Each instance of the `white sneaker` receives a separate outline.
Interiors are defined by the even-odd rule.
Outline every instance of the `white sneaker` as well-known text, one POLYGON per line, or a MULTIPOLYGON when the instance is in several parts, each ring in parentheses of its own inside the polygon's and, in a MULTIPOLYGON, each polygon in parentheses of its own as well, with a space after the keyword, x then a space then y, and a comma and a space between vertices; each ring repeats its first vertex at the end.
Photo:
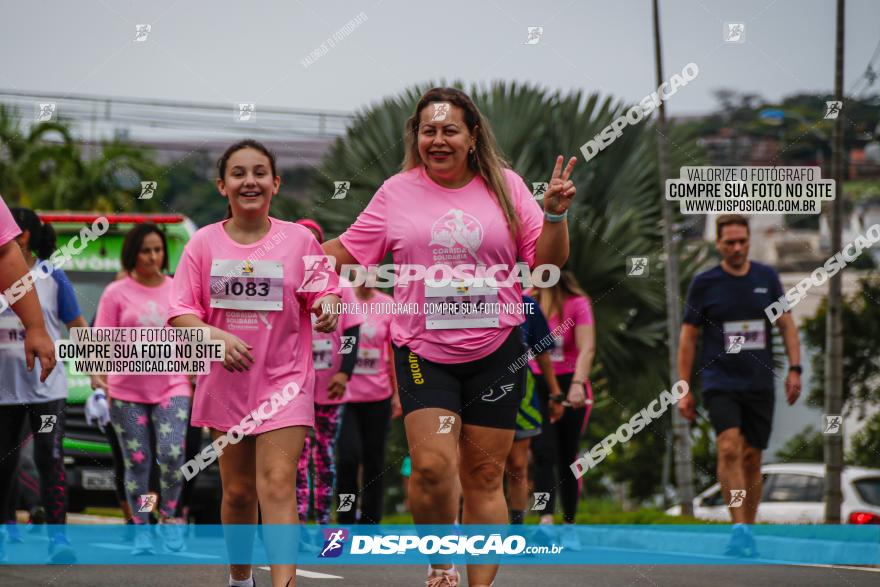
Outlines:
POLYGON ((153 555, 156 553, 151 532, 149 525, 139 525, 136 529, 133 548, 131 554, 136 556, 141 555, 153 555))
POLYGON ((567 524, 562 526, 561 535, 561 542, 562 546, 571 551, 580 551, 582 548, 576 529, 573 525, 567 524))
POLYGON ((185 545, 184 538, 186 525, 175 519, 167 519, 159 527, 164 546, 167 551, 174 552, 179 552, 185 550, 185 545))

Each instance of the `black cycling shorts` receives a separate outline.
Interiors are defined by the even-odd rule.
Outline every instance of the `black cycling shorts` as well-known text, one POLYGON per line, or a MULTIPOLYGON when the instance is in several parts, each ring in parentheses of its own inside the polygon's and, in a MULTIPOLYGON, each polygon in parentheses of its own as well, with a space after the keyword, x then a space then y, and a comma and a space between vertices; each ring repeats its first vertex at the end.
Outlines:
POLYGON ((462 423, 500 429, 515 429, 517 413, 525 390, 526 367, 510 370, 525 351, 520 327, 515 327, 499 348, 486 357, 465 363, 443 364, 430 361, 415 354, 407 347, 393 347, 399 394, 404 416, 419 409, 440 408, 460 415, 462 423))
POLYGON ((703 402, 709 413, 711 423, 717 435, 729 428, 739 428, 747 443, 752 447, 763 450, 767 448, 772 425, 775 401, 775 394, 773 390, 713 390, 703 391, 703 402))

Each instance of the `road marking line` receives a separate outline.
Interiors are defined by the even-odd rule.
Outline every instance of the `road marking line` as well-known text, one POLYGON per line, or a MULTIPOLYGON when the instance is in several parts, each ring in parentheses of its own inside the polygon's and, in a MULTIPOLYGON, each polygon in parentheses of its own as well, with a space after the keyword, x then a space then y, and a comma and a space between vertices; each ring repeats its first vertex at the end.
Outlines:
MULTIPOLYGON (((161 552, 157 550, 157 555, 162 556, 175 556, 184 558, 201 559, 217 559, 221 558, 220 556, 186 552, 161 552)), ((128 545, 123 545, 112 543, 90 543, 91 546, 115 550, 131 550, 132 546, 128 545)))
MULTIPOLYGON (((299 568, 297 568, 296 575, 301 576, 306 578, 323 579, 342 579, 345 577, 310 571, 299 568)), ((264 570, 269 571, 271 567, 267 566, 261 566, 257 568, 264 570)))
POLYGON ((880 572, 880 568, 872 568, 856 566, 837 565, 829 564, 811 564, 807 563, 795 564, 790 565, 793 566, 813 567, 820 568, 827 568, 845 570, 869 572, 880 572))

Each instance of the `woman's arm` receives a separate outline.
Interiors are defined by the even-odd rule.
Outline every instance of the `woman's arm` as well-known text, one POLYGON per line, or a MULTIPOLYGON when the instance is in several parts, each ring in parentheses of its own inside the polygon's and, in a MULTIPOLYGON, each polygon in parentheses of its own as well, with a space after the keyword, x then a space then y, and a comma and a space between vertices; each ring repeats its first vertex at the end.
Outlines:
POLYGON ((575 369, 568 395, 569 402, 575 407, 582 407, 586 400, 586 383, 590 373, 595 353, 595 328, 593 324, 575 326, 575 341, 578 352, 575 364, 575 369))
POLYGON ((402 407, 400 401, 396 375, 393 346, 389 340, 388 347, 388 357, 390 378, 392 393, 391 401, 392 411, 391 415, 392 419, 402 416, 402 407))
POLYGON ((545 219, 542 230, 536 245, 535 266, 546 264, 562 267, 566 263, 569 253, 569 238, 567 221, 552 223, 545 219))
POLYGON ((84 319, 81 315, 66 323, 66 326, 70 329, 76 327, 86 328, 89 327, 88 323, 84 319))
POLYGON ((11 240, 0 247, 0 292, 5 292, 15 283, 24 278, 30 278, 25 294, 14 303, 8 299, 14 313, 18 315, 25 329, 25 339, 24 343, 27 367, 30 372, 34 367, 35 359, 39 359, 41 367, 40 382, 45 381, 56 364, 54 344, 46 329, 42 311, 37 294, 33 286, 32 277, 15 240, 11 240))
POLYGON ((563 158, 560 154, 557 159, 544 200, 545 217, 541 233, 536 244, 535 265, 548 264, 562 267, 568 259, 569 253, 568 221, 562 217, 555 222, 547 218, 548 214, 554 216, 566 214, 572 200, 576 193, 576 189, 573 183, 569 178, 577 158, 572 157, 563 171, 563 158))
POLYGON ((353 265, 358 264, 356 260, 341 243, 338 238, 324 242, 322 245, 323 250, 326 255, 334 258, 334 269, 339 273, 341 265, 353 265))
POLYGON ((586 381, 590 373, 595 355, 595 329, 594 325, 580 325, 575 327, 575 340, 578 351, 575 367, 574 381, 586 381))

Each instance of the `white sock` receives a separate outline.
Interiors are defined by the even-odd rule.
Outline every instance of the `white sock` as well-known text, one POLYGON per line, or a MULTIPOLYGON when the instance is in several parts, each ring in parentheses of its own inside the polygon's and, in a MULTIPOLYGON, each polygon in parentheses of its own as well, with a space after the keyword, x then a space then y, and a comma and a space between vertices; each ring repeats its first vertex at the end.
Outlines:
POLYGON ((455 570, 455 566, 454 565, 447 569, 436 569, 429 565, 428 570, 429 575, 440 574, 438 573, 449 574, 454 574, 455 570))
POLYGON ((253 587, 254 584, 253 579, 253 574, 246 579, 242 580, 237 580, 233 579, 230 574, 229 581, 229 587, 253 587))

